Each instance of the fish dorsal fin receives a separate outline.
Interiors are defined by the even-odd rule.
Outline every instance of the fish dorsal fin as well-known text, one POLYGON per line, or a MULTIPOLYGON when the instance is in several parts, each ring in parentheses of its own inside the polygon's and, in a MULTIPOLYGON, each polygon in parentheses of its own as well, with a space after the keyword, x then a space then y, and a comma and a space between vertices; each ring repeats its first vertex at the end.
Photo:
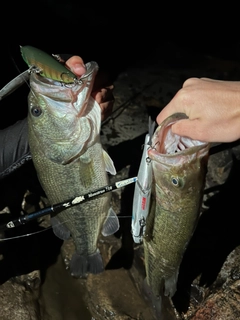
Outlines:
POLYGON ((111 158, 105 150, 103 150, 103 155, 106 171, 113 175, 116 175, 116 170, 113 162, 111 158))
POLYGON ((102 233, 103 236, 108 236, 113 234, 118 231, 119 227, 119 222, 118 218, 116 214, 112 208, 110 208, 108 214, 108 216, 103 226, 102 233))

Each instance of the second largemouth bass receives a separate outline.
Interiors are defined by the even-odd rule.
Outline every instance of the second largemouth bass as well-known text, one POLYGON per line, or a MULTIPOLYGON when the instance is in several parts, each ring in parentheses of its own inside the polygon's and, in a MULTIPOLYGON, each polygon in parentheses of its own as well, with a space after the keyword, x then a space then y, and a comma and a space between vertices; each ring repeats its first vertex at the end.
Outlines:
MULTIPOLYGON (((30 76, 30 91, 28 99, 29 110, 28 114, 29 144, 32 157, 40 182, 51 204, 56 204, 100 188, 108 184, 108 172, 112 174, 116 173, 113 162, 103 148, 100 141, 101 110, 99 104, 90 96, 98 66, 96 62, 86 63, 86 72, 77 83, 67 84, 41 76, 33 71, 30 76)), ((111 194, 107 193, 82 204, 65 210, 51 219, 54 233, 60 238, 64 240, 72 236, 76 250, 70 262, 70 271, 73 276, 78 277, 84 276, 88 273, 98 273, 104 270, 102 258, 98 249, 97 243, 100 232, 107 236, 117 231, 119 225, 118 218, 110 207, 111 194)))
MULTIPOLYGON (((194 232, 199 217, 205 183, 209 147, 208 143, 190 139, 185 137, 181 137, 172 133, 171 128, 172 124, 181 119, 186 118, 185 114, 174 114, 165 120, 162 124, 158 126, 152 138, 152 146, 148 151, 148 155, 152 162, 153 177, 151 209, 146 222, 146 228, 145 237, 143 238, 146 273, 146 280, 147 286, 150 290, 154 302, 159 315, 162 315, 161 302, 163 295, 172 297, 176 290, 179 268, 186 248, 194 232)), ((163 316, 161 319, 168 318, 163 316)))

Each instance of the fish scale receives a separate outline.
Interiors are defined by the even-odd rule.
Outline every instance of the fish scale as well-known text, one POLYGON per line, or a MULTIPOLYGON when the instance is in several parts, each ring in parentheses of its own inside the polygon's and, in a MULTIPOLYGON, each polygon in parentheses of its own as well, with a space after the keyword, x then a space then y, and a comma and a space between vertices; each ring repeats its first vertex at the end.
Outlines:
MULTIPOLYGON (((30 73, 30 85, 31 89, 28 98, 29 111, 28 116, 28 126, 29 144, 33 162, 37 172, 39 180, 51 205, 85 194, 109 184, 108 173, 117 174, 111 159, 103 148, 100 139, 101 111, 100 107, 90 95, 98 66, 96 62, 86 63, 86 74, 81 77, 78 82, 70 86, 66 86, 51 79, 47 79, 34 72, 30 73)), ((76 249, 70 261, 70 272, 75 277, 82 277, 89 273, 98 273, 104 270, 102 258, 98 249, 98 239, 101 231, 104 236, 112 234, 119 229, 119 221, 110 204, 111 194, 106 192, 105 194, 74 207, 65 210, 52 217, 51 221, 55 235, 64 240, 72 237, 76 249)))
POLYGON ((193 234, 199 218, 207 169, 207 163, 209 147, 207 143, 184 138, 184 146, 181 150, 175 151, 183 139, 171 132, 171 125, 177 121, 187 117, 183 114, 175 114, 166 119, 156 130, 152 138, 152 145, 155 146, 149 149, 148 155, 152 162, 153 179, 150 211, 146 221, 146 231, 143 239, 145 264, 146 270, 146 279, 145 284, 152 301, 158 313, 159 318, 164 313, 163 296, 173 297, 176 291, 179 268, 186 248, 193 234))
MULTIPOLYGON (((79 159, 73 163, 63 166, 52 162, 47 159, 43 159, 41 155, 37 150, 40 146, 30 138, 29 141, 31 151, 34 155, 34 165, 40 173, 39 178, 41 184, 44 188, 50 202, 51 203, 56 203, 61 202, 68 198, 83 194, 94 188, 98 188, 108 184, 107 175, 103 177, 101 173, 105 169, 103 159, 100 157, 96 157, 95 168, 90 164, 90 170, 96 174, 94 175, 86 174, 86 168, 88 168, 89 164, 83 164, 80 159, 79 159), (79 174, 75 174, 78 170, 79 174), (84 170, 85 174, 81 174, 84 170)), ((77 253, 85 255, 88 254, 93 254, 96 250, 96 245, 99 234, 101 230, 101 226, 108 215, 108 208, 110 200, 110 194, 105 194, 78 207, 70 208, 59 214, 57 216, 60 222, 64 223, 71 232, 76 248, 77 253)), ((102 151, 100 143, 93 146, 87 150, 90 154, 100 154, 102 151)))

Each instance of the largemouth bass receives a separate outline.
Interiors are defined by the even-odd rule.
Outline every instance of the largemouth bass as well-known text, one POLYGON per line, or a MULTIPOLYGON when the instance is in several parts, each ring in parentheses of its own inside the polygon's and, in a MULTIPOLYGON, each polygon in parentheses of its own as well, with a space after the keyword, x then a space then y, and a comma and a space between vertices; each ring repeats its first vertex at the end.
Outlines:
MULTIPOLYGON (((172 133, 171 128, 172 124, 181 119, 186 118, 186 115, 178 113, 171 116, 158 126, 152 138, 152 146, 148 151, 148 155, 152 162, 153 175, 151 209, 146 222, 146 228, 145 237, 143 238, 146 274, 145 287, 151 295, 154 304, 159 317, 163 312, 161 305, 162 297, 166 296, 172 297, 176 291, 179 268, 186 248, 193 234, 199 218, 207 169, 207 164, 209 147, 208 143, 190 139, 185 137, 181 137, 172 133)), ((163 315, 161 319, 166 319, 167 317, 163 315)))
MULTIPOLYGON (((31 89, 28 98, 29 111, 28 116, 29 144, 33 162, 37 172, 39 180, 51 205, 55 204, 102 187, 108 184, 108 172, 112 174, 116 173, 113 162, 102 146, 100 139, 101 111, 100 107, 90 94, 98 67, 96 62, 86 63, 86 72, 77 83, 67 84, 41 76, 33 71, 30 76, 30 85, 31 89)), ((65 210, 51 219, 54 233, 60 238, 64 240, 72 236, 76 250, 70 262, 70 271, 73 276, 78 277, 84 276, 88 273, 98 273, 104 270, 102 258, 97 246, 98 238, 101 231, 106 236, 116 232, 119 227, 118 218, 110 207, 111 193, 105 194, 77 206, 65 210)))

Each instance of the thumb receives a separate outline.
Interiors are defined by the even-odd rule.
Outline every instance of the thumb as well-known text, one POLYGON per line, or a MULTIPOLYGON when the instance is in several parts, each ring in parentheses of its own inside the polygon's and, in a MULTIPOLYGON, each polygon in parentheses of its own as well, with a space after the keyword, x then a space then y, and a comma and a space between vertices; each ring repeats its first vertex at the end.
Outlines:
POLYGON ((86 70, 85 66, 81 57, 77 56, 72 56, 71 58, 67 60, 66 65, 70 70, 78 76, 80 77, 81 76, 86 72, 86 70))
POLYGON ((201 126, 200 124, 200 120, 198 119, 192 119, 194 120, 188 119, 183 119, 176 122, 176 123, 172 125, 172 132, 180 136, 184 136, 187 137, 191 139, 204 141, 205 131, 201 126))

